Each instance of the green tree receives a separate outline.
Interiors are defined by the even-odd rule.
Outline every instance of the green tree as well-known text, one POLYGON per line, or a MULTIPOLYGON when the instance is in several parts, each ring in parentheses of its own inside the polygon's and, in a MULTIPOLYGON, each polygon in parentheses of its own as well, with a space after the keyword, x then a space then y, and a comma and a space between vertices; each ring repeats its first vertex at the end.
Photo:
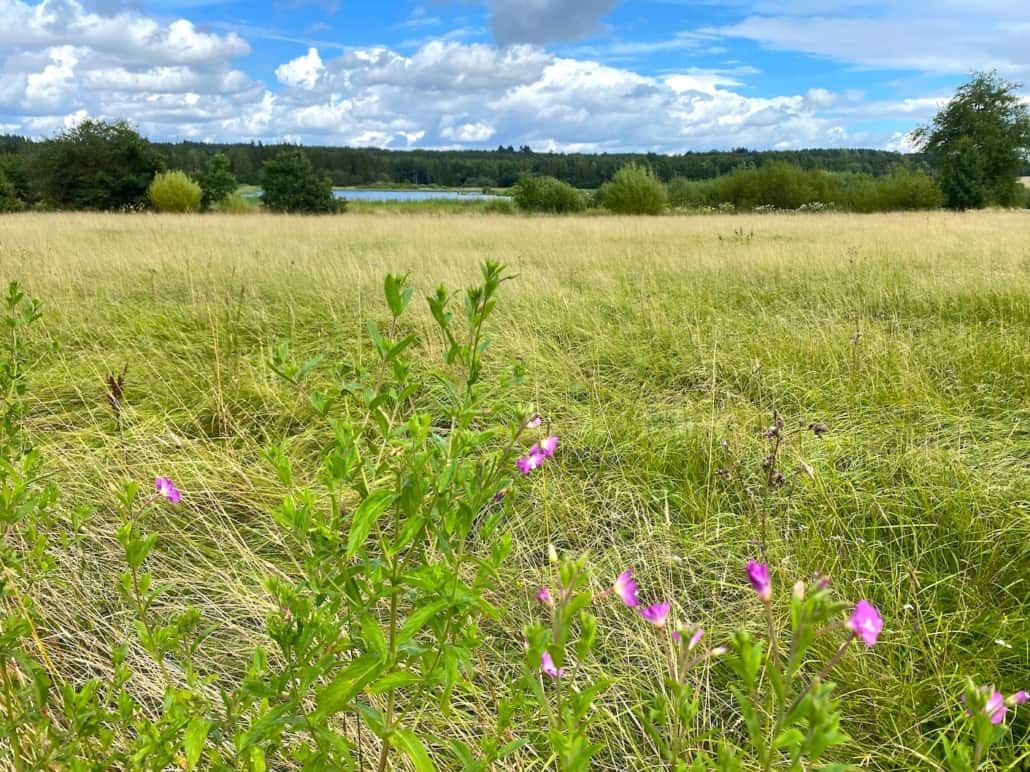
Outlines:
POLYGON ((262 202, 265 207, 273 211, 296 213, 325 213, 337 211, 338 207, 333 197, 332 182, 328 177, 320 177, 300 148, 289 148, 283 150, 263 164, 260 176, 261 185, 263 189, 262 202))
POLYGON ((946 106, 939 111, 930 124, 916 130, 914 137, 921 149, 927 153, 939 177, 948 208, 962 209, 989 204, 1010 206, 1016 203, 1020 193, 1018 178, 1030 148, 1030 113, 1017 93, 1022 84, 1007 82, 992 73, 975 73, 969 82, 961 86, 946 106))
POLYGON ((154 208, 161 212, 180 213, 195 212, 201 208, 202 192, 201 187, 183 172, 175 170, 157 174, 148 189, 148 197, 154 208))
POLYGON ((984 158, 972 137, 960 137, 950 145, 947 153, 942 155, 939 162, 939 180, 948 208, 960 211, 982 208, 991 201, 991 193, 985 170, 984 158))
POLYGON ((164 168, 164 160, 160 153, 126 121, 108 122, 100 120, 86 120, 39 147, 36 161, 37 183, 44 200, 58 208, 107 210, 146 206, 147 190, 155 174, 164 168))
POLYGON ((657 215, 664 211, 668 203, 668 195, 665 187, 649 167, 633 164, 629 164, 619 169, 611 180, 602 186, 599 195, 603 206, 613 212, 621 214, 634 214, 657 215))
POLYGON ((208 162, 206 171, 199 180, 203 193, 202 205, 205 210, 214 204, 218 203, 237 190, 238 184, 236 179, 231 170, 231 161, 226 154, 219 152, 213 155, 208 162))
POLYGON ((22 202, 18 199, 14 185, 9 181, 1 169, 0 172, 0 213, 20 211, 23 207, 22 202))
POLYGON ((552 177, 542 176, 522 175, 513 190, 513 200, 520 210, 532 212, 561 213, 579 212, 585 209, 587 203, 584 195, 567 183, 552 177))

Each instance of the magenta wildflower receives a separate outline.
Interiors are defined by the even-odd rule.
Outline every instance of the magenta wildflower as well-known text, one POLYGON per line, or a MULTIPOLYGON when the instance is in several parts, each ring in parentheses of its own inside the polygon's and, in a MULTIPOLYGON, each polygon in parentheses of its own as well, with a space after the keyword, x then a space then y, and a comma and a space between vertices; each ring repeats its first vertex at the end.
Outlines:
POLYGON ((984 708, 984 712, 989 716, 992 724, 997 725, 1003 723, 1007 708, 1005 699, 1001 692, 994 691, 989 698, 984 708))
POLYGON ((540 450, 538 446, 534 445, 529 454, 518 459, 517 466, 523 475, 528 475, 533 471, 541 467, 546 459, 546 457, 540 450))
POLYGON ((155 488, 157 493, 171 503, 176 504, 181 503, 181 494, 172 481, 166 477, 159 477, 155 479, 155 488))
POLYGON ((856 606, 854 611, 847 623, 848 627, 856 637, 861 637, 868 647, 874 646, 883 627, 882 619, 877 608, 865 600, 860 600, 856 606))
POLYGON ((688 643, 688 650, 693 650, 698 644, 704 636, 704 632, 703 628, 698 628, 688 643))
POLYGON ((542 655, 541 660, 541 672, 552 678, 557 678, 563 676, 565 672, 565 668, 557 669, 549 652, 545 651, 542 655))
POLYGON ((1009 706, 1013 706, 1026 703, 1030 697, 1026 690, 1020 690, 1009 697, 1006 701, 1009 706))
POLYGON ((640 602, 637 596, 638 591, 638 587, 636 583, 633 579, 633 573, 632 569, 627 569, 618 576, 612 590, 623 602, 627 606, 632 608, 639 606, 640 602))
POLYGON ((763 603, 770 603, 772 596, 771 583, 769 575, 769 568, 767 564, 760 564, 753 560, 749 560, 746 567, 747 575, 752 587, 756 592, 763 603))
POLYGON ((537 600, 546 607, 553 608, 554 602, 549 589, 545 586, 540 589, 536 596, 537 600))
POLYGON ((559 442, 559 438, 556 436, 550 436, 541 441, 540 446, 540 450, 547 459, 553 456, 559 442))
POLYGON ((671 604, 667 602, 662 602, 640 610, 640 613, 643 618, 657 627, 662 628, 665 626, 666 620, 671 609, 671 604))
POLYGON ((538 428, 542 422, 542 417, 537 413, 532 416, 528 421, 526 427, 530 429, 538 428))

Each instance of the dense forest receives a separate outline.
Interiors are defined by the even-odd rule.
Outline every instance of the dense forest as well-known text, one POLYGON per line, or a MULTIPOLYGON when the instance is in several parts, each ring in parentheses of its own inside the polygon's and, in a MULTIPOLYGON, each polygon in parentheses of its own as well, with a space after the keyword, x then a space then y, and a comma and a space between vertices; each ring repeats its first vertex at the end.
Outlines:
MULTIPOLYGON (((663 182, 679 176, 695 180, 713 179, 741 168, 759 167, 770 161, 785 162, 802 169, 863 173, 883 177, 899 167, 926 169, 926 161, 922 156, 867 149, 815 149, 791 151, 756 151, 740 148, 729 151, 693 152, 680 155, 640 154, 570 154, 534 152, 530 147, 500 147, 491 151, 394 150, 308 146, 304 151, 316 169, 340 186, 386 184, 491 187, 510 187, 525 172, 555 177, 578 188, 595 189, 614 176, 617 170, 632 162, 650 167, 663 182)), ((278 144, 248 143, 223 144, 184 142, 153 144, 165 158, 168 168, 195 174, 204 170, 212 154, 223 151, 232 161, 232 171, 241 183, 257 184, 261 166, 284 147, 278 144)), ((16 136, 0 136, 0 154, 29 155, 41 144, 16 136)))

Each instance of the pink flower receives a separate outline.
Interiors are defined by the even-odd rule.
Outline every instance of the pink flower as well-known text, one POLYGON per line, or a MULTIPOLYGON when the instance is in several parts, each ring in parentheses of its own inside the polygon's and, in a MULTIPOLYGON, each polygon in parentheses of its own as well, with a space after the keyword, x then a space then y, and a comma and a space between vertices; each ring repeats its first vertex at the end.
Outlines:
POLYGON ((563 676, 565 672, 565 668, 557 669, 549 652, 545 651, 542 655, 541 660, 541 672, 552 678, 557 678, 563 676))
POLYGON ((164 498, 172 504, 177 504, 181 502, 181 494, 172 481, 166 477, 159 477, 155 479, 155 487, 157 494, 164 498))
POLYGON ((542 417, 537 413, 532 416, 528 421, 526 427, 530 429, 538 428, 542 422, 542 417))
POLYGON ((868 647, 874 646, 883 627, 882 619, 877 608, 865 600, 860 600, 847 623, 848 627, 856 637, 861 637, 868 647))
POLYGON ((1026 690, 1020 690, 1009 697, 1006 702, 1009 706, 1013 706, 1026 703, 1030 697, 1026 690))
POLYGON ((662 602, 640 610, 640 613, 643 618, 657 627, 662 628, 665 626, 666 620, 671 609, 671 604, 667 602, 662 602))
POLYGON ((698 628, 688 643, 688 651, 693 650, 704 636, 704 632, 703 628, 698 628))
POLYGON ((540 589, 536 596, 537 600, 543 605, 549 608, 553 608, 554 602, 548 587, 545 586, 540 589))
POLYGON ((989 716, 992 724, 997 725, 1003 723, 1007 709, 1005 699, 1001 692, 994 691, 988 699, 983 711, 989 716))
POLYGON ((772 596, 771 583, 769 575, 769 568, 767 564, 761 564, 751 559, 747 564, 746 570, 749 581, 763 603, 770 603, 772 596))
POLYGON ((540 450, 538 446, 534 445, 529 454, 518 459, 517 466, 523 475, 528 475, 533 471, 541 467, 546 459, 546 457, 540 450))
POLYGON ((549 436, 540 442, 540 450, 547 459, 553 456, 559 442, 559 438, 556 436, 549 436))
POLYGON ((632 608, 639 606, 640 602, 637 596, 638 591, 638 587, 636 583, 633 579, 633 573, 632 569, 627 569, 618 576, 612 590, 623 602, 627 606, 632 608))

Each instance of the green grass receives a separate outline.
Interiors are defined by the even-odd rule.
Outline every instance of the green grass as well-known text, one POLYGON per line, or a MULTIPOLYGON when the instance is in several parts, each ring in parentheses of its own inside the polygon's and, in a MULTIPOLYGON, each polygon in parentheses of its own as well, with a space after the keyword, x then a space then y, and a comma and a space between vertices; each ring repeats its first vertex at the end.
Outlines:
MULTIPOLYGON (((301 476, 315 478, 311 457, 322 432, 307 406, 265 366, 272 341, 286 339, 298 353, 363 356, 364 318, 384 319, 379 287, 385 271, 410 272, 423 296, 439 283, 469 285, 484 257, 503 259, 519 277, 504 288, 489 355, 496 367, 520 358, 530 374, 520 396, 551 419, 563 445, 547 472, 522 488, 507 527, 517 545, 497 604, 508 612, 485 641, 481 684, 500 689, 512 678, 522 624, 538 615, 533 598, 545 569, 547 543, 569 552, 590 552, 602 576, 635 566, 647 601, 669 598, 720 642, 741 622, 759 631, 765 623, 741 573, 760 531, 745 489, 756 484, 772 409, 792 426, 824 421, 832 429, 823 439, 798 431, 787 447, 788 486, 772 500, 774 582, 784 592, 795 579, 826 572, 843 598, 867 597, 882 609, 887 623, 879 647, 850 652, 838 669, 851 759, 866 769, 923 769, 920 751, 952 714, 965 673, 1009 691, 1027 686, 1030 658, 1030 277, 1026 216, 1008 213, 848 216, 841 215, 633 219, 349 214, 340 217, 23 215, 0 218, 0 279, 16 278, 46 302, 45 336, 58 346, 34 377, 31 428, 70 507, 95 506, 82 553, 60 555, 60 580, 36 587, 48 645, 66 678, 105 670, 104 639, 130 637, 131 615, 117 600, 112 580, 120 569, 112 522, 113 492, 121 479, 170 475, 188 495, 180 512, 162 511, 145 525, 162 535, 151 563, 157 580, 172 583, 165 605, 198 604, 217 630, 202 649, 206 666, 227 678, 239 672, 270 608, 260 577, 297 569, 270 514, 283 492, 260 450, 287 435, 301 476), (104 375, 126 369, 127 423, 120 437, 104 399, 104 375), (733 480, 716 474, 738 463, 733 480), (754 238, 733 238, 742 224, 754 238)), ((652 629, 612 604, 600 604, 600 658, 586 667, 617 679, 602 701, 600 769, 656 769, 631 710, 656 684, 662 655, 652 629)), ((735 725, 724 673, 717 664, 702 674, 702 703, 711 717, 735 725)), ((474 737, 485 716, 425 717, 423 731, 474 737)), ((440 355, 427 313, 411 322, 427 358, 440 355)), ((1010 755, 1027 755, 1028 711, 1016 712, 1010 755)), ((544 760, 526 749, 519 768, 540 769, 544 760)), ((134 688, 160 694, 159 682, 140 679, 134 688)))

